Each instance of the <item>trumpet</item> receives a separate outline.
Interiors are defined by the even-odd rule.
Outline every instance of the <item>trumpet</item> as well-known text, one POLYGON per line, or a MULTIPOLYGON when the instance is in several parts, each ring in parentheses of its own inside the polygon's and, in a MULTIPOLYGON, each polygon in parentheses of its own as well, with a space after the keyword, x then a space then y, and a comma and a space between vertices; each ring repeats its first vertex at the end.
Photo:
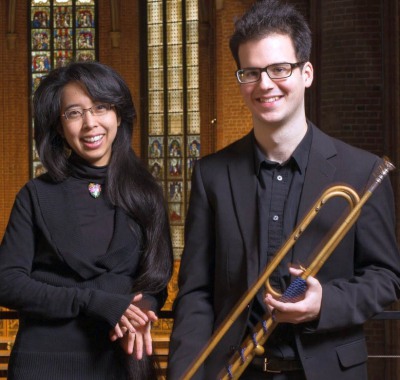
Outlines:
MULTIPOLYGON (((275 297, 284 302, 291 302, 306 292, 306 279, 310 276, 315 276, 343 238, 359 217, 361 209, 384 178, 395 167, 387 157, 383 157, 382 163, 372 175, 372 179, 361 199, 355 190, 348 186, 336 185, 325 190, 293 232, 288 239, 266 267, 258 279, 241 298, 230 313, 215 331, 207 345, 203 349, 180 380, 190 380, 243 311, 263 286, 275 297), (350 211, 325 244, 317 254, 308 268, 303 268, 303 273, 290 284, 283 295, 273 289, 269 282, 270 276, 277 267, 324 205, 333 197, 342 197, 348 202, 350 211)), ((217 378, 221 380, 227 380, 238 379, 256 355, 262 355, 264 351, 263 345, 267 340, 278 324, 271 315, 265 315, 262 321, 257 324, 253 334, 245 338, 239 350, 234 353, 225 368, 221 370, 217 378)))

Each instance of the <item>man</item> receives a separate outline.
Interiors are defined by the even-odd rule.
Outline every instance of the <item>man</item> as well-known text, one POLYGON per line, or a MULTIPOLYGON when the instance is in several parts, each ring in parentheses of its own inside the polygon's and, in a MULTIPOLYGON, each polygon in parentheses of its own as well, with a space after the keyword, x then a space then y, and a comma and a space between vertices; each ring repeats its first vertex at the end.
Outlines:
MULTIPOLYGON (((179 379, 209 340, 212 334, 258 277, 262 270, 324 190, 334 184, 345 183, 361 194, 369 182, 369 177, 380 161, 378 157, 327 136, 305 118, 304 92, 313 82, 313 68, 309 60, 311 45, 311 33, 303 17, 291 6, 275 0, 257 1, 237 23, 229 45, 238 67, 237 77, 243 98, 252 115, 253 129, 248 135, 219 152, 202 159, 196 164, 192 179, 192 190, 186 225, 185 248, 181 263, 178 294, 174 309, 175 322, 171 338, 168 380, 179 379)), ((291 303, 280 302, 261 292, 240 316, 197 372, 193 379, 214 380, 263 314, 272 311, 279 324, 265 344, 265 355, 270 361, 265 367, 263 358, 255 358, 242 375, 242 379, 362 380, 367 378, 367 353, 362 324, 398 298, 400 293, 400 259, 394 232, 395 219, 393 197, 390 182, 386 179, 376 190, 363 208, 359 218, 316 276, 307 278, 307 290, 302 300, 291 303)), ((277 290, 283 291, 294 278, 302 273, 298 266, 308 264, 312 249, 321 243, 346 210, 347 202, 336 198, 329 201, 271 277, 270 281, 277 290)))

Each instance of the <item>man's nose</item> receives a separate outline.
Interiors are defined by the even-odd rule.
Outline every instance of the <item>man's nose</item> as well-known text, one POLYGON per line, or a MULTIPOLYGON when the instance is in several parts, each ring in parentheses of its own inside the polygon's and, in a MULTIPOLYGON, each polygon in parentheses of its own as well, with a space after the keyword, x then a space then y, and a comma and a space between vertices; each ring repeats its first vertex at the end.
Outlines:
POLYGON ((259 79, 260 86, 264 86, 269 88, 274 86, 274 82, 268 75, 266 71, 262 71, 260 77, 260 81, 259 79))

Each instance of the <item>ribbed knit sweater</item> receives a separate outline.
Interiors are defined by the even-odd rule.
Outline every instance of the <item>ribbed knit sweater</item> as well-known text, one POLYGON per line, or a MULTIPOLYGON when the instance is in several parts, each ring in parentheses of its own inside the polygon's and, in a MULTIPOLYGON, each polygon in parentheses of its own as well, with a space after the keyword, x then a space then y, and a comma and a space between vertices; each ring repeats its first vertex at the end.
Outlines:
MULTIPOLYGON (((118 342, 112 343, 109 338, 109 332, 116 324, 132 299, 132 289, 136 279, 141 251, 141 237, 133 222, 121 209, 113 207, 107 199, 104 189, 107 168, 94 168, 74 159, 71 163, 72 175, 61 183, 53 183, 46 174, 30 181, 18 193, 0 249, 0 305, 17 310, 20 317, 20 325, 9 363, 9 379, 24 380, 78 380, 125 379, 118 342), (89 181, 103 185, 103 190, 98 198, 91 197, 88 190, 89 181)), ((158 297, 147 296, 153 310, 159 308, 164 301, 162 294, 158 297)))

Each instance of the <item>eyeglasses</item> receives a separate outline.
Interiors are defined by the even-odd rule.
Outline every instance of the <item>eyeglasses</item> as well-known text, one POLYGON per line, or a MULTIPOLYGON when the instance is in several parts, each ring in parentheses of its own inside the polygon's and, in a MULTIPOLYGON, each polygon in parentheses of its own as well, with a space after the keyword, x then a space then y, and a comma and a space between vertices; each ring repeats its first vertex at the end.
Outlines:
POLYGON ((107 113, 113 106, 112 104, 104 103, 98 103, 100 104, 96 104, 89 108, 85 109, 79 107, 70 109, 64 112, 63 116, 67 120, 73 121, 77 120, 82 119, 87 111, 88 111, 94 116, 101 116, 107 113))
POLYGON ((236 70, 236 74, 237 80, 242 84, 254 83, 260 80, 262 72, 266 72, 270 79, 283 79, 291 76, 293 69, 300 66, 304 64, 305 62, 288 63, 284 62, 285 63, 278 63, 269 65, 263 68, 259 68, 253 67, 236 70))

